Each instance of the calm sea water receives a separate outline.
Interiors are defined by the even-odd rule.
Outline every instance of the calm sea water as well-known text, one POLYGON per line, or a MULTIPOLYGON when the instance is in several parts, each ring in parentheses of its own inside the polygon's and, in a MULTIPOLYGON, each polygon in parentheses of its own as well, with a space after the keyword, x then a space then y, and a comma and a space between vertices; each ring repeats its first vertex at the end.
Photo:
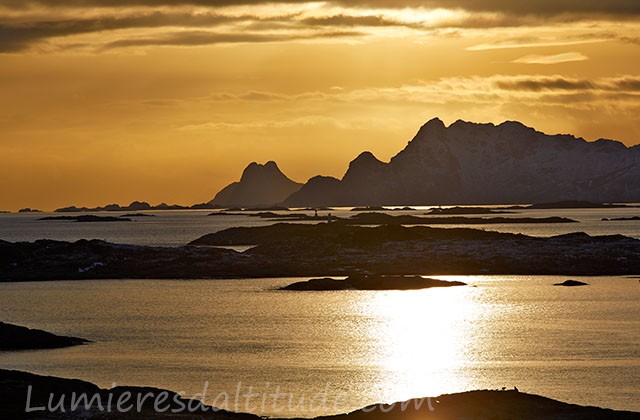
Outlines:
POLYGON ((65 349, 0 353, 0 367, 89 380, 107 388, 116 384, 156 386, 183 392, 189 397, 206 390, 204 400, 209 404, 274 416, 311 416, 349 411, 364 405, 473 389, 511 387, 574 403, 640 411, 640 284, 638 279, 619 277, 582 278, 591 285, 572 289, 550 286, 567 278, 548 276, 461 276, 440 278, 465 280, 471 286, 417 291, 388 291, 286 292, 273 289, 299 279, 179 281, 171 280, 52 282, 0 284, 0 320, 94 340, 92 344, 65 349), (234 406, 239 388, 240 394, 255 393, 248 401, 242 395, 234 406))
MULTIPOLYGON (((0 214, 0 239, 10 241, 32 241, 43 238, 70 241, 81 239, 101 239, 117 243, 168 246, 176 246, 183 245, 205 234, 236 226, 264 226, 275 222, 248 216, 227 216, 207 217, 208 211, 160 211, 158 212, 144 212, 156 217, 140 217, 131 222, 105 223, 79 223, 71 221, 42 221, 37 219, 49 215, 61 216, 66 214, 52 213, 22 214, 0 214)), ((640 216, 640 208, 620 208, 618 209, 574 209, 552 210, 528 210, 510 214, 498 214, 494 216, 515 217, 540 217, 561 216, 576 220, 581 223, 557 224, 526 224, 464 225, 466 227, 539 236, 550 236, 580 231, 595 235, 622 234, 640 239, 640 221, 616 221, 602 222, 602 218, 610 218, 640 216)), ((331 210, 332 215, 340 217, 349 217, 356 213, 346 208, 331 210)), ((421 207, 414 211, 394 211, 389 214, 404 214, 423 215, 430 207, 421 207)), ((109 212, 99 214, 116 216, 127 213, 109 212)), ((449 225, 438 225, 438 227, 456 227, 449 225)), ((327 211, 320 211, 319 215, 325 215, 327 211)), ((492 217, 490 214, 477 217, 492 217)))

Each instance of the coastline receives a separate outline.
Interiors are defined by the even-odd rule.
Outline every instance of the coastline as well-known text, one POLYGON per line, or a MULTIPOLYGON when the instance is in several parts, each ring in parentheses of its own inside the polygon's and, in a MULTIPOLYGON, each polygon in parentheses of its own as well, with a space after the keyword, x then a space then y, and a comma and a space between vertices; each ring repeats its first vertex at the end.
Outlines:
MULTIPOLYGON (((228 420, 258 420, 263 418, 257 415, 217 408, 207 404, 207 400, 200 402, 176 392, 158 388, 119 386, 109 389, 101 389, 97 385, 81 380, 39 375, 21 371, 0 369, 0 416, 13 419, 32 418, 50 419, 57 418, 77 419, 96 418, 104 419, 135 418, 223 419, 228 420)), ((560 419, 578 420, 597 419, 637 419, 640 413, 571 404, 512 389, 496 390, 477 390, 434 397, 427 397, 389 404, 374 404, 349 413, 315 417, 319 420, 358 420, 362 419, 407 420, 418 417, 438 420, 461 419, 482 419, 491 418, 497 420, 560 419)))
POLYGON ((329 276, 342 276, 357 273, 398 274, 468 274, 559 275, 575 276, 586 275, 640 275, 640 240, 621 235, 591 236, 581 232, 549 237, 536 237, 464 228, 436 228, 420 226, 407 227, 392 225, 365 227, 323 223, 310 225, 279 223, 265 227, 231 228, 203 236, 187 245, 172 247, 115 244, 99 240, 81 240, 74 242, 47 240, 12 243, 0 240, 0 282, 21 281, 146 278, 163 279, 217 279, 315 276, 319 273, 329 276), (244 253, 223 247, 251 245, 244 253))

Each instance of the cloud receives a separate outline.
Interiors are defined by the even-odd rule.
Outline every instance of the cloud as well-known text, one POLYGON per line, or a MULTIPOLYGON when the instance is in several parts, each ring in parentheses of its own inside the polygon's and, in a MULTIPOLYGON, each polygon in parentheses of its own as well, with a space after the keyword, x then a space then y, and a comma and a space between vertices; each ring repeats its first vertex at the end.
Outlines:
POLYGON ((591 90, 596 87, 591 81, 587 80, 567 78, 562 76, 517 76, 509 78, 499 79, 495 81, 495 86, 501 89, 510 90, 531 91, 536 92, 552 90, 571 91, 578 91, 591 90))
POLYGON ((256 121, 228 122, 223 121, 213 122, 205 122, 198 124, 192 124, 179 127, 178 130, 183 131, 216 130, 253 130, 276 129, 283 129, 299 127, 332 126, 336 128, 343 129, 353 128, 351 125, 337 119, 321 115, 310 115, 306 116, 288 119, 256 121))
MULTIPOLYGON (((512 28, 515 33, 523 28, 539 27, 553 23, 563 27, 584 19, 590 24, 598 20, 624 20, 633 25, 640 16, 640 2, 624 0, 601 2, 586 0, 532 0, 525 2, 506 0, 434 0, 428 1, 406 0, 329 0, 322 2, 302 0, 131 0, 124 3, 119 0, 0 0, 0 53, 13 53, 31 50, 58 51, 84 47, 100 51, 116 48, 156 46, 160 45, 187 46, 237 42, 265 42, 370 35, 403 37, 410 33, 420 36, 438 37, 440 29, 512 28), (402 31, 386 30, 401 27, 402 31), (126 37, 118 32, 127 32, 126 37)), ((471 45, 467 50, 478 51, 495 49, 571 45, 615 40, 637 44, 636 26, 629 26, 624 30, 600 36, 558 33, 546 38, 515 37, 471 45)))
MULTIPOLYGON (((437 8, 460 9, 477 12, 493 12, 518 15, 523 14, 530 14, 543 16, 569 14, 614 15, 632 16, 640 15, 640 3, 636 0, 609 0, 605 1, 587 0, 532 0, 524 1, 502 0, 386 0, 328 0, 327 3, 346 7, 399 9, 412 8, 437 8)), ((212 7, 237 6, 251 6, 269 4, 299 4, 312 3, 308 0, 127 0, 127 6, 163 7, 180 5, 189 6, 212 7)), ((56 0, 3 0, 1 4, 5 7, 17 9, 22 9, 35 6, 60 7, 118 7, 123 5, 122 0, 67 0, 63 2, 56 0)))
POLYGON ((224 33, 205 31, 178 31, 176 32, 159 34, 149 37, 137 37, 121 39, 107 43, 101 48, 104 50, 128 47, 165 46, 197 46, 236 43, 261 43, 316 39, 346 37, 353 37, 362 35, 361 33, 353 31, 331 32, 321 32, 303 35, 301 34, 279 34, 239 33, 224 33))
POLYGON ((528 55, 517 59, 513 61, 513 63, 534 64, 543 64, 545 65, 562 63, 580 61, 584 61, 589 59, 588 57, 580 53, 576 52, 567 52, 569 53, 564 53, 552 55, 528 55))
POLYGON ((477 44, 466 48, 469 51, 480 51, 504 49, 526 48, 543 47, 568 46, 604 42, 611 39, 615 36, 610 34, 606 36, 600 36, 596 35, 592 37, 584 38, 562 38, 540 37, 516 37, 494 42, 477 44))

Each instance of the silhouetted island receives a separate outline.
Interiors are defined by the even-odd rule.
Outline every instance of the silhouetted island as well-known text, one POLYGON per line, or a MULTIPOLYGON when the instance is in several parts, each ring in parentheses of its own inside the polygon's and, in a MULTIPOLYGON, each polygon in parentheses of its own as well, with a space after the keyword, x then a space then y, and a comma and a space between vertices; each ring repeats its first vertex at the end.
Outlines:
POLYGON ((546 217, 542 218, 520 217, 495 217, 487 218, 455 216, 445 217, 424 217, 408 215, 403 215, 395 216, 384 213, 362 213, 355 215, 348 219, 340 221, 342 223, 360 225, 435 225, 443 224, 452 225, 477 224, 547 224, 570 223, 579 223, 576 221, 568 218, 560 217, 546 217))
MULTIPOLYGON (((262 420, 260 416, 244 413, 237 413, 209 406, 206 399, 203 403, 171 391, 147 387, 118 386, 111 389, 104 389, 85 381, 33 374, 19 371, 0 369, 0 419, 19 419, 27 417, 46 419, 84 419, 89 418, 112 419, 154 419, 158 418, 232 420, 262 420), (75 392, 76 396, 86 395, 86 402, 73 410, 70 405, 71 395, 75 392), (64 401, 63 408, 53 412, 47 411, 50 399, 55 402, 64 401), (36 411, 24 413, 27 406, 36 411), (139 409, 136 401, 141 401, 139 409)), ((392 404, 377 404, 346 414, 317 417, 316 420, 414 420, 418 419, 449 420, 465 419, 470 420, 558 420, 636 420, 640 413, 574 405, 543 397, 514 390, 481 390, 441 395, 437 397, 416 399, 392 404)))
POLYGON ((67 347, 88 343, 89 341, 81 338, 65 336, 60 336, 44 331, 36 329, 30 329, 26 327, 0 322, 0 351, 15 350, 40 349, 49 349, 67 347))
POLYGON ((445 208, 434 208, 425 214, 430 215, 464 215, 471 214, 469 215, 482 214, 503 214, 514 213, 511 211, 500 210, 499 208, 475 207, 465 207, 455 206, 457 207, 445 208))
POLYGON ((122 206, 118 204, 111 204, 91 208, 87 207, 82 207, 70 206, 56 209, 55 212, 60 213, 94 212, 108 211, 109 212, 131 211, 162 210, 180 210, 203 209, 220 209, 224 207, 207 203, 195 204, 191 206, 186 206, 175 204, 170 205, 165 203, 161 203, 157 205, 152 205, 143 201, 134 201, 128 205, 122 206))
POLYGON ((28 207, 27 208, 23 208, 18 210, 18 213, 41 213, 42 211, 37 209, 33 209, 28 207))
POLYGON ((87 215, 82 215, 78 216, 49 216, 40 218, 37 220, 53 221, 60 220, 80 222, 128 222, 133 221, 129 218, 120 216, 120 217, 105 216, 87 215))
POLYGON ((383 274, 514 274, 579 276, 584 275, 637 275, 640 271, 640 240, 620 235, 590 236, 584 233, 574 233, 547 238, 463 228, 439 228, 420 226, 383 225, 375 227, 364 227, 339 223, 304 224, 300 223, 279 223, 269 226, 231 228, 203 236, 186 246, 166 247, 113 244, 98 240, 81 240, 74 242, 43 240, 13 243, 0 240, 0 281, 37 281, 51 280, 141 278, 257 278, 261 277, 342 276, 357 272, 373 272, 383 274), (246 245, 253 247, 242 253, 219 247, 246 245))
POLYGON ((589 284, 581 281, 575 280, 568 279, 570 280, 566 280, 563 282, 559 283, 555 283, 554 286, 563 286, 567 287, 584 286, 589 284))
POLYGON ((640 221, 640 216, 635 216, 631 217, 627 217, 611 218, 603 218, 600 220, 605 221, 640 221))
POLYGON ((280 288, 280 290, 297 291, 325 291, 348 290, 366 290, 370 291, 393 290, 413 290, 437 287, 463 286, 467 283, 456 281, 447 281, 416 276, 394 275, 364 275, 351 275, 345 279, 321 278, 305 281, 293 283, 280 288))
POLYGON ((533 204, 528 206, 513 206, 507 208, 520 209, 578 209, 582 208, 589 209, 614 208, 618 208, 635 207, 635 206, 624 204, 616 204, 585 201, 571 200, 565 200, 567 201, 562 201, 542 203, 533 204))

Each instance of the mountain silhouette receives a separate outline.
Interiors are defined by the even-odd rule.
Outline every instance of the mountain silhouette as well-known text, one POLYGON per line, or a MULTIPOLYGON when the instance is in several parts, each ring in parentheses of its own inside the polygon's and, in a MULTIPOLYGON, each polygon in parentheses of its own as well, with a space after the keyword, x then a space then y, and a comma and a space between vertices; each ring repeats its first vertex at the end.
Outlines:
POLYGON ((292 207, 311 206, 479 204, 548 202, 566 200, 581 200, 599 202, 640 202, 640 146, 628 147, 619 142, 602 139, 592 142, 569 135, 546 135, 518 122, 508 121, 498 125, 472 123, 459 120, 448 127, 439 119, 435 118, 423 125, 408 145, 387 163, 382 162, 369 152, 364 152, 351 162, 343 178, 314 177, 285 200, 284 204, 292 207))
POLYGON ((301 188, 302 184, 294 182, 285 175, 282 172, 274 161, 269 161, 263 165, 253 162, 245 168, 239 182, 235 182, 222 189, 208 204, 226 206, 258 206, 271 205, 279 203, 301 188))

